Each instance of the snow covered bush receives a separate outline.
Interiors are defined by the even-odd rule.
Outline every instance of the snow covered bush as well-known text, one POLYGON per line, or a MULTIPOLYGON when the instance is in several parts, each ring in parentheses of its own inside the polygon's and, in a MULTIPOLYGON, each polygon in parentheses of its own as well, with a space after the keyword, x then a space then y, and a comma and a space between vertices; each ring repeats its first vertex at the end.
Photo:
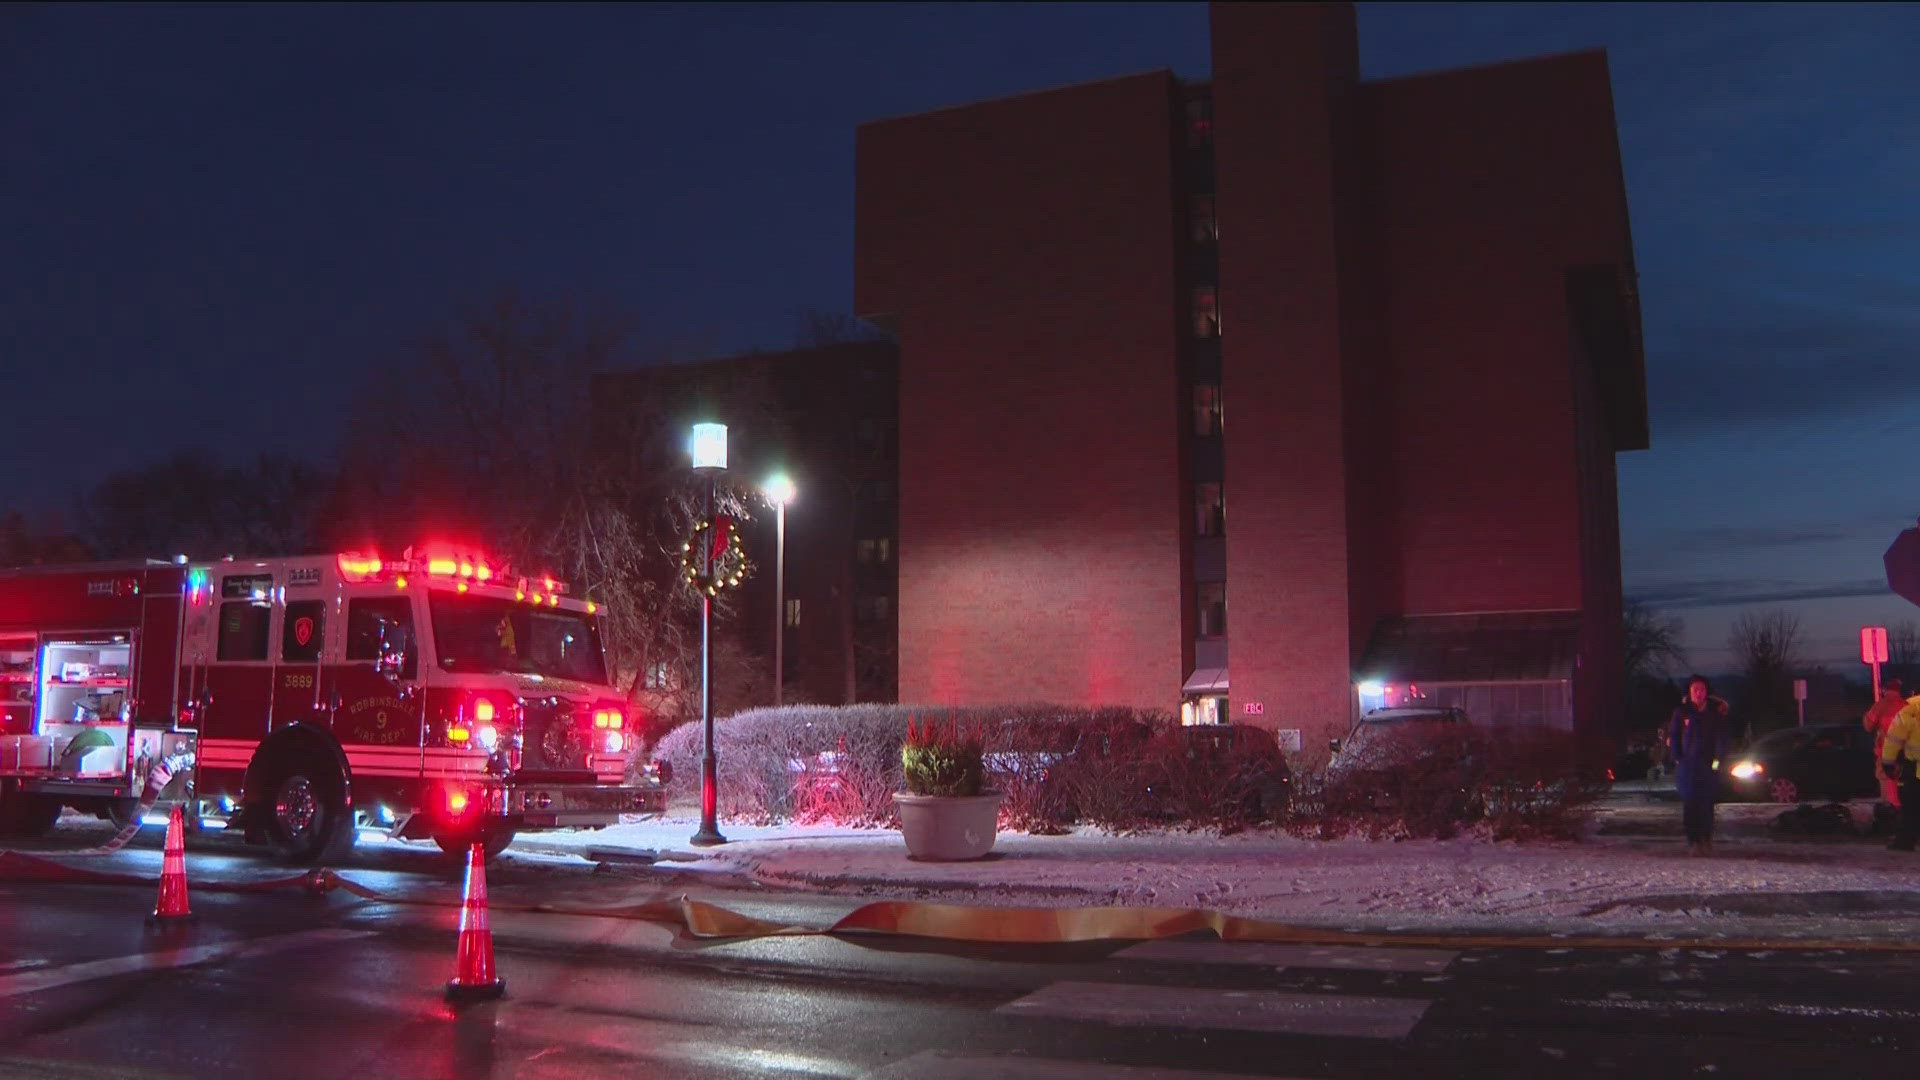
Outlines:
POLYGON ((1406 724, 1366 748, 1366 753, 1340 758, 1302 784, 1284 823, 1289 832, 1319 839, 1361 834, 1369 838, 1449 838, 1468 828, 1483 828, 1495 839, 1576 838, 1582 834, 1588 808, 1606 789, 1605 766, 1590 764, 1604 759, 1568 732, 1510 728, 1493 729, 1456 724, 1406 724))
MULTIPOLYGON (((892 793, 903 789, 901 750, 909 719, 954 722, 982 733, 986 786, 1007 792, 1002 824, 1018 829, 1055 832, 1076 818, 1072 804, 1081 786, 1061 774, 1060 763, 1073 757, 1076 745, 1102 746, 1106 728, 1117 723, 1164 722, 1164 716, 1127 709, 1086 709, 1037 704, 958 708, 917 705, 867 704, 839 707, 809 705, 748 710, 715 722, 721 817, 755 824, 792 820, 880 826, 893 822, 892 793)), ((700 722, 689 722, 664 735, 652 755, 673 765, 670 799, 685 804, 699 795, 702 733, 700 722)), ((1125 803, 1132 788, 1120 788, 1119 801, 1125 803)), ((1107 806, 1098 796, 1089 805, 1107 806)))

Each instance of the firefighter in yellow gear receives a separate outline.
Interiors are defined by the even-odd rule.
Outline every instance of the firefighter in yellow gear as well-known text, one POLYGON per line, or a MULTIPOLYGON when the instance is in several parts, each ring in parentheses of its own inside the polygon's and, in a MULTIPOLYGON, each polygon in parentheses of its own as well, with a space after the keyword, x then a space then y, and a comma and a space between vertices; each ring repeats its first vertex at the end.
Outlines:
POLYGON ((1915 772, 1920 766, 1920 695, 1909 699, 1888 728, 1880 753, 1880 763, 1883 774, 1899 784, 1900 810, 1895 837, 1888 847, 1893 850, 1914 851, 1920 836, 1920 777, 1915 772))

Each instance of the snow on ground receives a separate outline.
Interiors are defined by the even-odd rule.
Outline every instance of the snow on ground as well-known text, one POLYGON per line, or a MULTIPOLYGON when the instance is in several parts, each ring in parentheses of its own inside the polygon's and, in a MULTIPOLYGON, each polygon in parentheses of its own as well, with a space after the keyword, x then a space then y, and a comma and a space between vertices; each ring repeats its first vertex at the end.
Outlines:
MULTIPOLYGON (((676 869, 745 877, 765 885, 860 898, 909 898, 1019 906, 1141 905, 1198 908, 1302 924, 1344 928, 1584 934, 1638 934, 1658 937, 1913 938, 1920 930, 1920 855, 1886 851, 1879 840, 1851 838, 1781 840, 1765 830, 1780 806, 1723 806, 1714 856, 1690 858, 1678 836, 1598 835, 1583 842, 1497 843, 1482 839, 1439 841, 1300 840, 1280 833, 1111 835, 1087 828, 1057 837, 1003 832, 987 860, 949 864, 910 860, 896 831, 822 826, 722 826, 728 845, 697 849, 686 843, 698 822, 683 817, 626 823, 603 830, 531 834, 515 846, 530 849, 643 849, 657 852, 676 869)), ((1654 827, 1678 816, 1677 804, 1603 807, 1598 818, 1631 831, 1639 818, 1654 827)))

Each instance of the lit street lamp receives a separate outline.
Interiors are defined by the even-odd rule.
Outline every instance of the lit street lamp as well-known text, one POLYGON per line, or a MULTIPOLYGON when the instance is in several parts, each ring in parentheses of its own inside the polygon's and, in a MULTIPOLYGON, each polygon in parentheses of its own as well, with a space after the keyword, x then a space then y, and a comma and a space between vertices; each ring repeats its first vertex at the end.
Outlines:
POLYGON ((795 488, 790 478, 782 473, 769 478, 765 486, 765 495, 776 507, 776 612, 774 646, 775 681, 774 686, 774 704, 776 708, 783 704, 784 663, 783 658, 784 632, 786 625, 784 602, 784 523, 786 506, 795 496, 795 488))
MULTIPOLYGON (((726 839, 717 829, 717 769, 712 695, 710 630, 711 626, 712 589, 702 588, 702 629, 701 708, 704 736, 701 764, 701 821, 698 830, 688 841, 695 846, 711 846, 725 843, 726 839)), ((715 541, 718 536, 715 491, 718 476, 727 466, 727 427, 718 423, 701 423, 693 425, 689 447, 693 470, 708 478, 707 529, 698 558, 702 577, 711 577, 714 571, 715 541)))

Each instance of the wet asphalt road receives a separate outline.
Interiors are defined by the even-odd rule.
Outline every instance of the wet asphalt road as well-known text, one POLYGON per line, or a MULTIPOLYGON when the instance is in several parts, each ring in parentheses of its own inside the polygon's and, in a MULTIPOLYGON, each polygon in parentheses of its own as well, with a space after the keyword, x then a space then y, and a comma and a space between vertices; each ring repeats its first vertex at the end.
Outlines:
MULTIPOLYGON (((342 874, 404 904, 292 888, 252 894, 215 891, 215 885, 286 877, 227 838, 208 837, 190 845, 193 924, 150 929, 151 888, 0 880, 0 1077, 121 1077, 884 1077, 1483 1076, 1809 1076, 1904 1074, 1920 1049, 1920 953, 1823 951, 1313 948, 1200 941, 1049 947, 955 947, 902 939, 799 937, 697 943, 658 923, 501 910, 543 899, 610 909, 689 892, 761 917, 823 926, 853 901, 713 888, 663 870, 602 870, 571 860, 509 855, 491 871, 493 942, 508 993, 500 1002, 449 1007, 440 991, 453 971, 459 866, 430 848, 368 845, 342 874)), ((66 862, 110 872, 158 875, 160 829, 148 829, 129 851, 66 862)), ((53 854, 102 837, 69 832, 50 844, 19 845, 53 854)))

